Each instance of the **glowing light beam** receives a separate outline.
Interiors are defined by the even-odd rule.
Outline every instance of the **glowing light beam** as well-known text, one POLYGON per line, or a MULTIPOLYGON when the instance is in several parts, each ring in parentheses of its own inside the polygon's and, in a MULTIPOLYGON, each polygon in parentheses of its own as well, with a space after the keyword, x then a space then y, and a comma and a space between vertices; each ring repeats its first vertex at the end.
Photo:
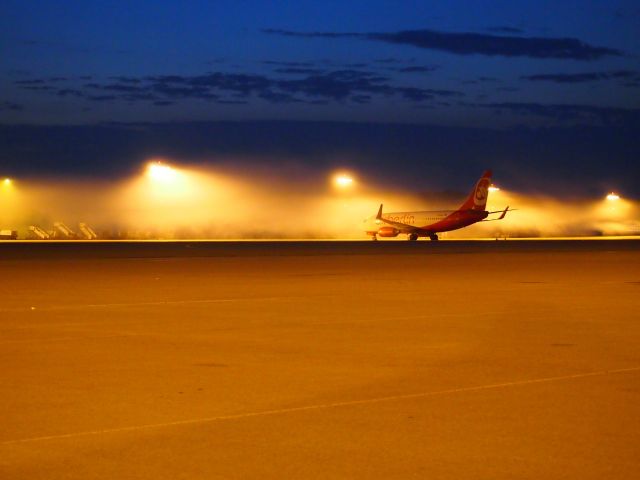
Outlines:
POLYGON ((617 201, 620 199, 619 195, 613 192, 611 192, 606 196, 606 200, 609 201, 617 201))

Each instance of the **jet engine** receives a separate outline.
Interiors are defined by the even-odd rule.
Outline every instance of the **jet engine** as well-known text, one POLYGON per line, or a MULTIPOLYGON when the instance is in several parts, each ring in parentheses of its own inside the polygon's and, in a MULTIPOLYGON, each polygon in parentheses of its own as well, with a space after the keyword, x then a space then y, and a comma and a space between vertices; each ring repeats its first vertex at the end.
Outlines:
POLYGON ((397 229, 393 227, 389 226, 384 226, 379 229, 377 233, 380 237, 395 237, 399 235, 400 231, 397 229))

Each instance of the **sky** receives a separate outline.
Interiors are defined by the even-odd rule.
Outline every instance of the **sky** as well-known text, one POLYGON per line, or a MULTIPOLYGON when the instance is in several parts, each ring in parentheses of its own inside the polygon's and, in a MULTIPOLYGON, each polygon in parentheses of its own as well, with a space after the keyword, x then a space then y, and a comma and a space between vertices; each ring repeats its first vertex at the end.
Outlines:
POLYGON ((545 177, 572 174, 590 190, 617 186, 636 194, 638 149, 634 142, 640 129, 640 5, 635 1, 384 1, 144 1, 128 2, 3 0, 0 21, 0 162, 10 174, 124 174, 145 155, 169 153, 209 162, 218 155, 271 159, 279 155, 312 165, 345 162, 415 186, 415 179, 434 174, 452 180, 451 166, 466 180, 475 177, 484 166, 498 167, 515 183, 533 188, 545 177), (446 146, 437 141, 442 137, 451 139, 446 146))

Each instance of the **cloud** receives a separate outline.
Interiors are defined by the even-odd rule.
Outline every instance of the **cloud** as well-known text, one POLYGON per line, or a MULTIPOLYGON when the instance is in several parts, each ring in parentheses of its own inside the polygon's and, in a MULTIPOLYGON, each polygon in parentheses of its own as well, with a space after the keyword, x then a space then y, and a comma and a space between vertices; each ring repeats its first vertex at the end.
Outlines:
POLYGON ((372 99, 373 98, 369 95, 353 95, 350 99, 352 102, 360 104, 369 104, 372 99))
POLYGON ((46 49, 58 50, 69 53, 76 53, 93 55, 107 53, 126 54, 131 53, 127 50, 119 49, 114 49, 107 45, 84 45, 80 46, 73 43, 68 43, 64 41, 54 40, 30 39, 18 39, 18 45, 29 48, 46 49))
POLYGON ((158 98, 158 96, 152 93, 142 91, 144 92, 138 92, 130 93, 123 95, 117 98, 131 102, 140 101, 154 101, 154 104, 157 104, 157 102, 163 101, 158 98))
POLYGON ((145 90, 159 95, 171 98, 183 98, 212 99, 218 98, 216 96, 210 93, 208 87, 199 87, 190 85, 184 86, 170 83, 158 82, 144 88, 145 90))
POLYGON ((13 83, 20 86, 22 86, 41 85, 46 83, 47 82, 43 79, 27 79, 23 80, 18 80, 13 83))
POLYGON ((406 30, 395 32, 347 33, 329 32, 299 32, 277 29, 264 29, 263 32, 268 34, 304 38, 352 38, 377 41, 394 44, 409 45, 424 49, 437 50, 460 55, 468 55, 477 54, 491 56, 544 58, 556 58, 582 60, 594 60, 607 56, 622 56, 621 50, 604 47, 594 46, 574 38, 526 37, 472 33, 465 32, 461 33, 443 32, 425 29, 421 30, 406 30))
POLYGON ((520 29, 522 28, 507 26, 491 26, 493 27, 489 27, 485 30, 495 33, 500 34, 516 34, 514 35, 524 34, 524 30, 520 29))
POLYGON ((287 92, 297 94, 314 97, 323 97, 335 100, 344 100, 352 95, 361 93, 390 95, 394 93, 394 88, 385 83, 387 79, 372 73, 353 70, 338 70, 325 74, 308 76, 302 79, 277 81, 276 84, 278 88, 287 92))
POLYGON ((519 77, 522 79, 532 81, 548 81, 558 83, 580 83, 613 79, 628 79, 638 76, 638 72, 626 70, 617 70, 619 71, 597 72, 590 72, 571 74, 539 74, 523 76, 519 77))
MULTIPOLYGON (((141 80, 137 78, 128 76, 111 76, 113 77, 109 77, 109 79, 119 81, 117 82, 126 83, 138 84, 142 81, 141 80)), ((90 79, 92 77, 86 77, 86 78, 90 79)), ((85 79, 85 77, 81 78, 85 79)))
POLYGON ((56 89, 52 86, 46 85, 36 85, 30 86, 32 85, 29 85, 25 86, 19 87, 24 90, 39 91, 50 91, 56 89))
POLYGON ((417 88, 406 87, 402 89, 402 96, 406 99, 411 100, 417 102, 421 102, 427 100, 433 99, 434 95, 426 90, 417 88))
POLYGON ((474 106, 485 108, 489 108, 499 111, 510 111, 514 113, 526 115, 532 115, 549 118, 557 121, 583 123, 600 123, 607 126, 624 125, 628 127, 636 127, 640 126, 640 109, 629 109, 613 107, 603 107, 587 105, 563 104, 548 104, 506 102, 502 103, 477 104, 474 106))
POLYGON ((57 96, 65 97, 68 96, 85 97, 84 93, 77 89, 58 89, 56 93, 57 96))
POLYGON ((426 100, 432 99, 439 96, 444 97, 460 97, 464 95, 462 92, 448 90, 430 89, 426 89, 409 87, 399 88, 399 91, 405 99, 420 102, 426 100))
POLYGON ((224 58, 216 58, 206 62, 204 62, 208 65, 220 65, 224 64, 228 62, 228 59, 224 58))
POLYGON ((278 68, 274 70, 274 72, 284 74, 318 74, 323 73, 323 70, 313 68, 301 67, 286 67, 282 68, 278 68))
POLYGON ((343 63, 343 64, 331 62, 330 61, 328 62, 324 62, 330 65, 332 65, 340 67, 349 68, 368 68, 369 66, 368 64, 363 62, 349 63, 343 63))
MULTIPOLYGON (((93 81, 76 86, 67 83, 63 89, 56 83, 49 84, 43 79, 17 80, 18 88, 40 91, 62 97, 76 97, 92 102, 122 101, 129 102, 149 102, 157 106, 168 106, 182 100, 194 99, 229 105, 239 105, 247 103, 252 98, 275 104, 305 103, 311 105, 325 105, 331 102, 350 102, 354 104, 365 104, 374 101, 375 97, 397 97, 409 102, 421 103, 440 97, 463 97, 463 93, 459 91, 395 84, 392 79, 376 71, 353 68, 321 69, 304 66, 280 66, 283 62, 267 61, 271 64, 279 64, 274 70, 277 75, 215 72, 198 75, 154 75, 138 77, 130 76, 110 76, 106 82, 93 81)), ((407 72, 430 71, 438 67, 432 66, 416 66, 407 72)), ((297 65, 304 62, 289 62, 297 65)))
POLYGON ((119 98, 114 95, 93 95, 89 96, 86 96, 87 99, 93 101, 101 102, 115 100, 119 98))
POLYGON ((179 76, 173 75, 151 76, 145 77, 145 80, 153 82, 153 88, 158 92, 172 96, 194 97, 201 98, 212 88, 227 91, 238 92, 247 95, 257 91, 261 91, 271 86, 271 81, 263 75, 253 75, 229 73, 212 73, 210 74, 191 76, 179 76), (175 86, 180 84, 180 88, 175 86))
POLYGON ((410 66, 391 69, 401 73, 429 73, 434 71, 438 69, 438 66, 430 65, 425 66, 410 66))
POLYGON ((25 110, 23 105, 8 101, 2 101, 4 102, 0 102, 0 111, 21 111, 25 110))
POLYGON ((142 87, 130 85, 126 84, 127 85, 119 84, 107 84, 99 86, 102 90, 107 90, 119 92, 128 92, 126 93, 141 92, 145 90, 142 87))
POLYGON ((470 85, 474 85, 486 83, 494 83, 499 81, 497 78, 493 77, 488 77, 482 76, 474 79, 465 80, 461 80, 462 85, 463 84, 470 85))
POLYGON ((258 95, 259 97, 272 103, 282 104, 287 103, 302 103, 302 100, 299 99, 290 94, 286 93, 279 93, 268 90, 263 92, 258 95))
POLYGON ((392 57, 386 57, 388 58, 383 58, 375 59, 374 61, 375 63, 386 64, 396 64, 411 63, 415 62, 415 58, 410 58, 406 60, 401 59, 392 57))
MULTIPOLYGON (((287 62, 267 60, 261 63, 274 66, 273 74, 258 74, 227 72, 211 72, 199 75, 177 75, 173 74, 140 76, 122 75, 109 76, 106 81, 95 80, 84 82, 92 77, 86 75, 69 78, 58 77, 19 79, 14 82, 18 88, 64 97, 84 99, 88 102, 145 102, 158 106, 168 106, 183 100, 200 100, 229 105, 240 105, 256 99, 275 104, 305 103, 311 105, 325 105, 332 102, 350 102, 354 104, 365 104, 374 101, 376 97, 396 97, 410 102, 421 103, 440 97, 463 96, 461 91, 425 88, 411 85, 400 85, 377 69, 364 69, 365 63, 338 63, 342 68, 330 67, 334 62, 327 60, 316 62, 287 62), (307 65, 326 65, 323 69, 307 65), (57 82, 66 81, 63 86, 57 82)), ((387 70, 410 73, 428 73, 439 67, 431 65, 414 65, 406 67, 399 64, 387 70)))
POLYGON ((310 67, 315 65, 311 62, 289 61, 280 61, 270 60, 266 60, 261 63, 268 65, 278 66, 283 67, 310 67))

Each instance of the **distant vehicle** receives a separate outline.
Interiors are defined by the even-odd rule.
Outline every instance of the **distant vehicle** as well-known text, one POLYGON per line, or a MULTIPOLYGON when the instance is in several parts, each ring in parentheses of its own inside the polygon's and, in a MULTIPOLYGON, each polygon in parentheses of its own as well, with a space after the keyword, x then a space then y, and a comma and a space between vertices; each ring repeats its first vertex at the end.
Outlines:
POLYGON ((18 234, 16 230, 0 230, 0 240, 16 240, 18 236, 18 234))
POLYGON ((422 211, 383 213, 383 205, 381 204, 376 217, 370 217, 365 220, 365 231, 374 241, 379 237, 396 237, 401 234, 407 234, 409 241, 415 241, 420 237, 428 237, 433 241, 438 240, 438 233, 459 229, 481 221, 491 221, 503 219, 509 209, 508 205, 503 211, 485 211, 492 174, 491 170, 487 170, 483 174, 468 197, 459 209, 447 211, 422 211), (501 213, 500 218, 485 220, 489 215, 501 213))
POLYGON ((84 238, 88 240, 94 240, 98 238, 98 236, 94 230, 88 225, 85 223, 80 223, 79 225, 79 229, 84 238))
POLYGON ((50 234, 39 227, 34 225, 32 225, 28 227, 29 235, 30 237, 35 239, 46 240, 51 238, 50 234))
POLYGON ((52 225, 54 225, 54 236, 57 238, 74 239, 78 238, 77 234, 62 222, 56 222, 52 225))

